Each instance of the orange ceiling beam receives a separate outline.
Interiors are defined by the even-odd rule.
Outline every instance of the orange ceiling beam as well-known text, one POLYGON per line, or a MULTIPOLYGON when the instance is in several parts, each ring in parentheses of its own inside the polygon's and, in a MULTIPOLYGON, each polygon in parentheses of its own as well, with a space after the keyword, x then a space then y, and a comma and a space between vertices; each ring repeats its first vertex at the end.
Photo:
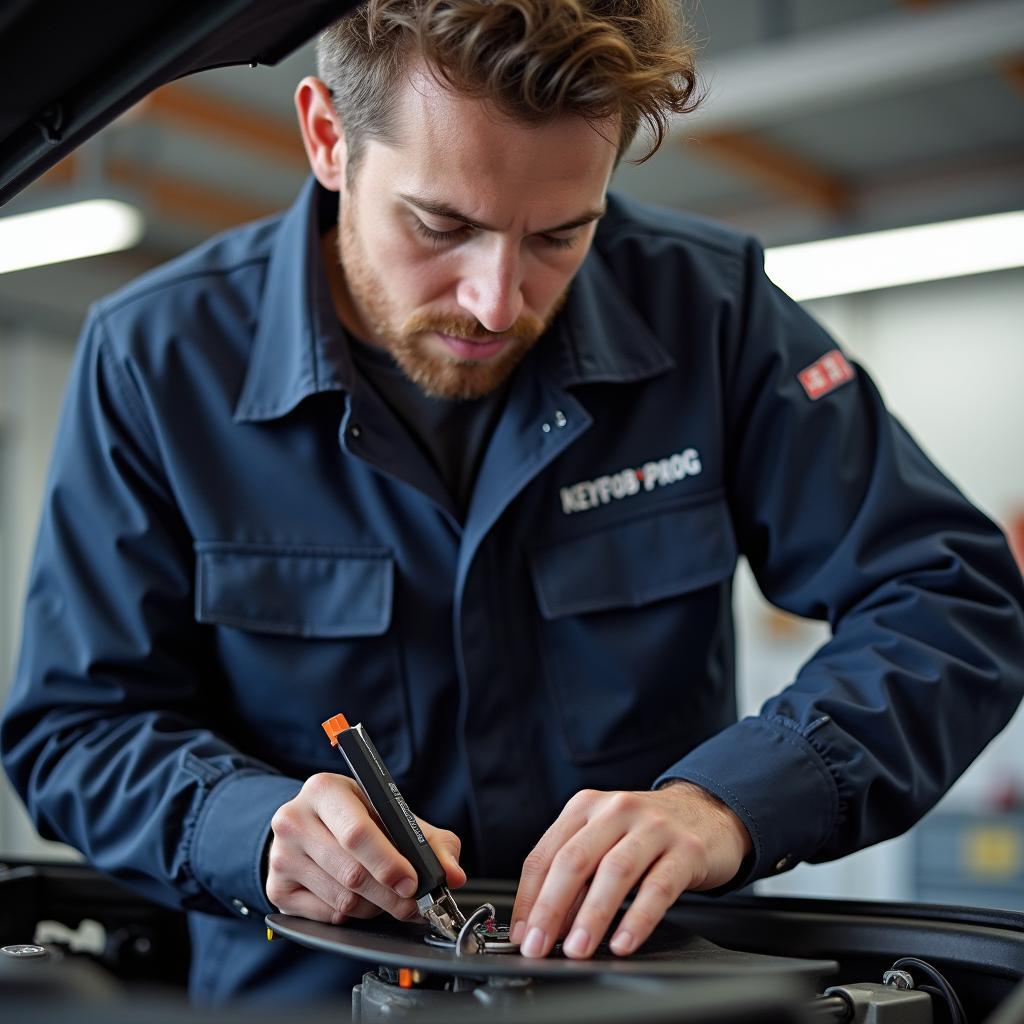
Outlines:
POLYGON ((294 122, 195 89, 180 83, 173 83, 156 90, 138 105, 143 116, 172 122, 247 149, 256 150, 274 159, 302 168, 308 165, 297 126, 294 122))
POLYGON ((998 62, 999 71, 1004 80, 1022 96, 1024 96, 1024 53, 1014 58, 998 62))
POLYGON ((214 230, 220 230, 267 216, 280 210, 279 206, 239 197, 236 193, 185 180, 179 176, 155 173, 150 167, 120 158, 114 158, 107 163, 106 172, 110 181, 122 185, 143 197, 155 213, 172 221, 179 220, 214 230))
MULTIPOLYGON (((183 221, 208 230, 220 230, 280 212, 280 206, 242 197, 238 193, 185 179, 178 175, 161 174, 148 165, 131 160, 116 157, 105 161, 103 168, 103 180, 122 186, 145 202, 152 212, 173 221, 183 221)), ((43 174, 33 186, 40 185, 46 188, 63 188, 74 184, 77 170, 75 154, 71 154, 43 174)))
POLYGON ((33 187, 40 185, 48 187, 67 186, 73 182, 77 170, 76 165, 76 154, 71 153, 44 172, 32 183, 33 187))
POLYGON ((829 213, 840 213, 847 209, 851 200, 851 189, 838 178, 824 171, 810 162, 794 155, 782 148, 765 142, 750 134, 734 132, 702 133, 686 144, 702 155, 706 155, 779 193, 804 204, 829 213))

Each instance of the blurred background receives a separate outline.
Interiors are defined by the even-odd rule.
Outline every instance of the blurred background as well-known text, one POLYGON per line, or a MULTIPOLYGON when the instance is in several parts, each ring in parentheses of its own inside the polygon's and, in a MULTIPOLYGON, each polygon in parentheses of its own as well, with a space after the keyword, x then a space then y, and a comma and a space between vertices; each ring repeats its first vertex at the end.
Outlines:
MULTIPOLYGON (((614 187, 639 198, 717 218, 758 235, 767 248, 769 273, 809 309, 874 377, 891 407, 946 473, 1005 529, 1024 560, 1024 0, 710 0, 703 5, 686 1, 708 97, 702 111, 679 122, 655 159, 618 170, 614 187), (826 251, 792 247, 867 234, 848 265, 843 248, 826 251), (877 251, 873 233, 935 225, 925 234, 887 235, 877 251)), ((20 611, 53 433, 78 331, 89 302, 218 231, 288 206, 307 172, 290 100, 295 83, 313 69, 312 47, 305 47, 275 68, 227 68, 203 73, 157 91, 0 210, 0 697, 6 692, 18 644, 20 611), (116 252, 15 269, 20 264, 54 258, 4 238, 4 219, 84 199, 118 199, 128 211, 116 252)), ((759 886, 762 892, 976 904, 1024 910, 1024 718, 1020 713, 936 809, 912 833, 830 865, 800 867, 759 886)), ((737 596, 741 713, 753 713, 826 637, 826 627, 777 613, 761 599, 747 571, 741 567, 737 596)), ((73 852, 38 839, 4 779, 0 779, 0 852, 10 857, 74 856, 73 852)), ((68 228, 34 233, 68 237, 68 228)))

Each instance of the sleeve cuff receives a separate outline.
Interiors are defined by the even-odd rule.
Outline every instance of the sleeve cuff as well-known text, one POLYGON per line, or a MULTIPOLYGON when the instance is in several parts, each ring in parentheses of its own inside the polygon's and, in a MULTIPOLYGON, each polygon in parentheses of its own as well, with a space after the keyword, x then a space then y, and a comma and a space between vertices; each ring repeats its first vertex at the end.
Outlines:
POLYGON ((656 787, 674 778, 689 781, 712 793, 739 817, 751 836, 753 850, 731 882, 713 891, 715 895, 736 890, 758 878, 775 875, 810 857, 827 840, 837 824, 839 801, 836 783, 821 756, 794 726, 767 718, 749 717, 728 727, 698 746, 665 771, 654 783, 656 787))
POLYGON ((242 771, 230 774, 217 783, 208 795, 196 822, 191 855, 193 873, 200 884, 228 908, 232 914, 240 917, 263 916, 274 911, 266 896, 262 868, 263 855, 270 832, 270 822, 277 809, 297 795, 303 784, 298 780, 256 771, 242 771))

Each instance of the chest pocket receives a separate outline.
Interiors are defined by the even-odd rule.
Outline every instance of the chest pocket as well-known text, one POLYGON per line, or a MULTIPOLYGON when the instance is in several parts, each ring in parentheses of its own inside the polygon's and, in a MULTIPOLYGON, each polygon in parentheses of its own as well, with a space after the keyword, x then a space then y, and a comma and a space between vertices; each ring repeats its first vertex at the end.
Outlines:
POLYGON ((309 548, 202 542, 196 544, 196 620, 216 627, 215 642, 220 663, 231 690, 228 711, 252 753, 287 771, 343 771, 343 763, 325 737, 319 723, 342 711, 351 722, 364 722, 393 774, 404 775, 412 765, 408 705, 398 642, 391 633, 394 569, 393 557, 387 549, 309 548))
POLYGON ((540 646, 548 685, 558 712, 569 758, 577 764, 595 763, 658 746, 675 745, 681 752, 722 726, 734 710, 730 602, 730 579, 737 561, 737 547, 725 498, 714 496, 694 504, 674 506, 531 551, 530 565, 540 616, 540 646))

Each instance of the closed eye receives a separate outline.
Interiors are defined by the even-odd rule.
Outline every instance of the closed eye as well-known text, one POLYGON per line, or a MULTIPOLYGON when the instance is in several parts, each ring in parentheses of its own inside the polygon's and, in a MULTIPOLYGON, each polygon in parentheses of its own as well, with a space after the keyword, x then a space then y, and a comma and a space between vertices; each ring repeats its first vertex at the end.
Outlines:
POLYGON ((414 218, 414 227, 417 233, 433 242, 436 247, 446 243, 450 243, 462 240, 472 234, 474 229, 466 225, 449 231, 438 231, 430 228, 417 218, 414 218))
MULTIPOLYGON (((440 231, 430 228, 418 218, 414 218, 414 229, 423 237, 431 241, 437 248, 442 245, 455 243, 466 239, 473 233, 475 229, 467 225, 447 231, 440 231)), ((561 237, 545 234, 534 236, 539 239, 543 245, 558 249, 569 249, 575 244, 576 240, 575 236, 561 237)))

